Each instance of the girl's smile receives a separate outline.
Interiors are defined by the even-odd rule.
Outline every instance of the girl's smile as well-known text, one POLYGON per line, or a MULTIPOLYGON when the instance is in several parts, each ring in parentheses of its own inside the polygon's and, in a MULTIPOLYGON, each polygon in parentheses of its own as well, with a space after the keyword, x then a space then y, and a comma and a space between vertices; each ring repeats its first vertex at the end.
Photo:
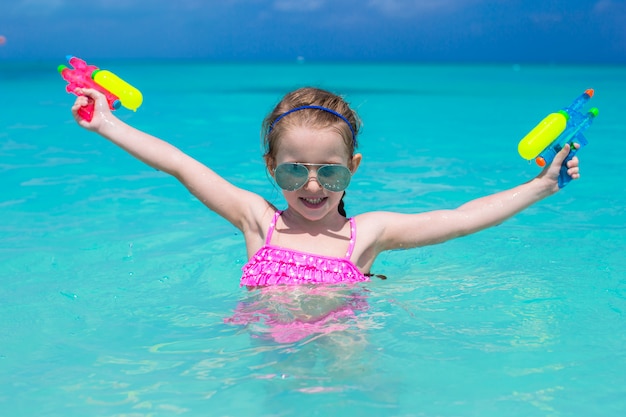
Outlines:
POLYGON ((313 198, 308 198, 300 197, 300 199, 306 207, 313 209, 321 208, 328 198, 327 197, 313 198))

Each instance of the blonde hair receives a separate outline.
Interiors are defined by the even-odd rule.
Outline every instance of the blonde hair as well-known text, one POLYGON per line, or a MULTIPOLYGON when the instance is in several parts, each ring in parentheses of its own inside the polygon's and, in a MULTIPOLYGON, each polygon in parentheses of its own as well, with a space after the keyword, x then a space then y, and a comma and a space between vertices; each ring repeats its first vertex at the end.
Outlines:
POLYGON ((342 97, 328 91, 311 87, 305 87, 286 94, 264 120, 262 129, 265 160, 274 158, 278 144, 283 132, 290 127, 301 126, 316 128, 325 128, 331 126, 337 126, 346 146, 349 156, 353 156, 357 146, 357 137, 361 124, 357 114, 342 97), (282 118, 285 114, 296 108, 304 106, 320 106, 340 114, 345 120, 330 112, 312 108, 308 108, 288 114, 288 117, 282 118), (276 123, 279 118, 280 122, 276 123))

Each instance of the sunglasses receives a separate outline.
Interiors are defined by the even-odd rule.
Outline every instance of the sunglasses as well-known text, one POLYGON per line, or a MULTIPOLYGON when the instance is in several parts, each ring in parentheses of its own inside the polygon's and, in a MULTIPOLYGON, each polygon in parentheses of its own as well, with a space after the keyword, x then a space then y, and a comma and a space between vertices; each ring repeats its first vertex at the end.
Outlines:
POLYGON ((316 167, 316 178, 320 185, 328 191, 339 192, 345 190, 348 186, 350 182, 352 174, 349 169, 345 166, 337 164, 314 164, 292 163, 284 163, 277 166, 274 171, 274 178, 279 187, 287 191, 294 191, 300 189, 309 179, 309 174, 311 167, 316 167))

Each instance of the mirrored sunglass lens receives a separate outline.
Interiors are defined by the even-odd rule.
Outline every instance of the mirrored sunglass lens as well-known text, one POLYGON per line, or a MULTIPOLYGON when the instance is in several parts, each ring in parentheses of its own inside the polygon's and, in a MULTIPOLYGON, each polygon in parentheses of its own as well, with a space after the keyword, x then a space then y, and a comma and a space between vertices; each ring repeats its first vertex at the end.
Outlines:
POLYGON ((348 186, 351 178, 351 172, 347 167, 339 165, 325 165, 327 166, 320 167, 317 173, 318 180, 326 190, 337 192, 345 190, 348 186))
POLYGON ((301 187, 308 179, 308 170, 305 166, 296 164, 281 164, 275 168, 275 179, 278 186, 287 191, 294 191, 301 187))

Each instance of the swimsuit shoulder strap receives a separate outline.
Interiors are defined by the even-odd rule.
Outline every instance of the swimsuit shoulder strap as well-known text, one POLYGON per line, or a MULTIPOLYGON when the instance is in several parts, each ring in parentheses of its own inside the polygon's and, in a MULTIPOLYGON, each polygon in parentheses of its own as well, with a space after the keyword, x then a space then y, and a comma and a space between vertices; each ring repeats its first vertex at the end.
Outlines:
POLYGON ((266 240, 265 244, 268 245, 270 244, 271 238, 276 225, 277 220, 282 213, 282 210, 277 210, 274 215, 267 232, 266 236, 266 240))
POLYGON ((346 259, 350 259, 354 249, 356 241, 356 222, 354 218, 350 218, 350 235, 349 246, 346 255, 346 259))

